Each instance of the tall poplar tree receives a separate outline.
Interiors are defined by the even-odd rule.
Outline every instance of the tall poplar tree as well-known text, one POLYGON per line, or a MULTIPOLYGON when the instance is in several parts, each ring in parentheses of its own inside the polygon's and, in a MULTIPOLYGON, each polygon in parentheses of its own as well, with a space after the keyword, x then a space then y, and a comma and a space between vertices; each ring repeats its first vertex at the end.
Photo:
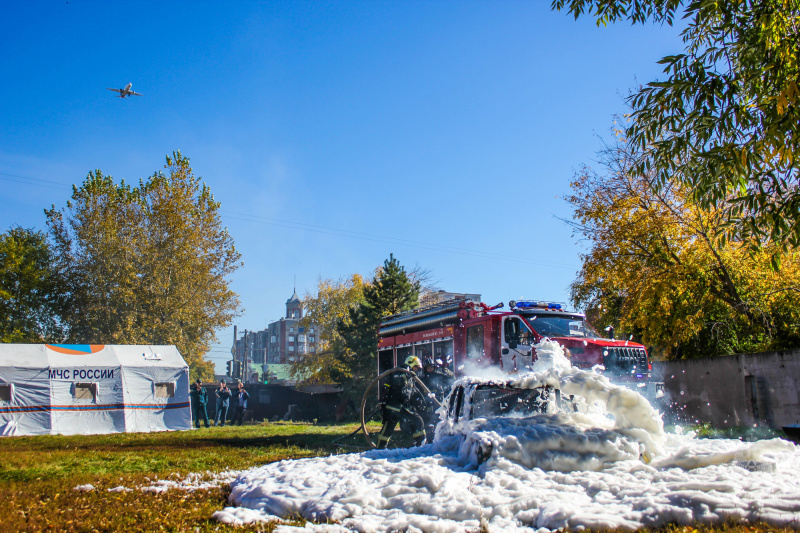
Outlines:
POLYGON ((215 330, 230 324, 239 306, 238 296, 229 288, 229 276, 241 266, 240 255, 219 216, 219 207, 208 187, 195 177, 186 157, 175 152, 166 158, 165 173, 159 171, 133 188, 123 181, 118 184, 100 171, 91 172, 80 187, 74 187, 72 198, 64 209, 51 208, 45 211, 49 228, 58 252, 58 267, 67 280, 69 303, 65 315, 71 341, 81 343, 116 344, 175 344, 192 369, 192 377, 214 378, 213 364, 203 358, 215 338, 215 330))

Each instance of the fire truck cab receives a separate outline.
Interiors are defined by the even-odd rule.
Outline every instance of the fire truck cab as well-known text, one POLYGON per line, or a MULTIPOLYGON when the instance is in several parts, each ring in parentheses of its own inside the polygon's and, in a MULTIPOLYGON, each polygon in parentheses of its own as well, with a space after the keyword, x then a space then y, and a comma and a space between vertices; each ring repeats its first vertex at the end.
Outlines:
POLYGON ((474 298, 456 298, 389 317, 382 322, 379 329, 378 372, 381 373, 400 364, 410 355, 416 355, 422 360, 432 357, 439 365, 449 367, 457 376, 473 374, 482 367, 496 367, 509 374, 527 371, 536 359, 535 345, 546 337, 559 343, 574 365, 584 368, 603 365, 608 373, 623 381, 648 382, 651 374, 650 362, 645 346, 633 342, 603 338, 586 320, 584 314, 565 310, 565 304, 533 300, 510 301, 508 311, 501 311, 503 303, 491 307, 474 298))

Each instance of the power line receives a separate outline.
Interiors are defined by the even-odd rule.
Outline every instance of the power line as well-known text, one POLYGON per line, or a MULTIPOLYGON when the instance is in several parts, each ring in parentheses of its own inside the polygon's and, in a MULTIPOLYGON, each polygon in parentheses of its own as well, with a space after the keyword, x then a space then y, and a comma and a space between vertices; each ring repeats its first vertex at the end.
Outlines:
POLYGON ((68 186, 62 183, 54 181, 27 177, 8 173, 0 172, 0 179, 12 182, 48 188, 58 190, 71 190, 71 185, 68 186))
POLYGON ((429 243, 401 238, 377 235, 304 223, 221 210, 220 213, 227 217, 248 222, 253 222, 291 229, 297 229, 319 233, 357 239, 438 251, 491 259, 498 259, 526 264, 564 268, 571 268, 571 265, 542 261, 505 254, 473 250, 440 244, 429 243))
MULTIPOLYGON (((572 268, 572 265, 539 260, 507 254, 501 254, 409 239, 371 234, 355 231, 255 215, 225 210, 220 210, 220 214, 227 218, 246 222, 263 224, 283 228, 307 231, 328 235, 409 247, 433 251, 463 255, 474 257, 557 268, 572 268)), ((71 187, 58 182, 0 172, 0 179, 23 184, 60 190, 70 190, 71 187)))

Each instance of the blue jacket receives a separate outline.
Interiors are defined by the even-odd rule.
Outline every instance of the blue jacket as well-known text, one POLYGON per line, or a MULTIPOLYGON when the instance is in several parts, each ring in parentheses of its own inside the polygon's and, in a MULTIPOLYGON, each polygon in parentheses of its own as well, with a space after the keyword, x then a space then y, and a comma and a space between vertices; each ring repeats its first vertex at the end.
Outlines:
POLYGON ((220 406, 224 406, 228 408, 231 396, 231 391, 227 388, 223 390, 217 389, 216 388, 215 393, 217 397, 217 404, 220 406))

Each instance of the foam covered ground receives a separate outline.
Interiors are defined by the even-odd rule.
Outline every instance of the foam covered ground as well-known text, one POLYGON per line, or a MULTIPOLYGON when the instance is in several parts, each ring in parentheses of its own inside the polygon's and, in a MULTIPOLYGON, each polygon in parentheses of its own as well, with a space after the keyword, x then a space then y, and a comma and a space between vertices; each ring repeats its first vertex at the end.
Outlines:
MULTIPOLYGON (((557 344, 546 342, 536 346, 541 359, 532 373, 515 379, 515 386, 528 388, 548 384, 580 399, 579 412, 552 412, 521 418, 475 419, 458 424, 440 423, 435 443, 417 448, 379 451, 279 462, 242 472, 232 483, 231 506, 214 514, 223 523, 279 522, 283 517, 307 519, 306 531, 357 532, 387 531, 466 532, 488 527, 490 531, 529 531, 564 528, 635 528, 674 522, 682 524, 721 522, 730 519, 767 522, 776 525, 800 525, 800 453, 793 444, 777 439, 748 444, 735 440, 709 440, 664 432, 659 414, 636 392, 615 385, 596 372, 571 368, 557 344)), ((298 531, 288 526, 279 526, 278 531, 298 531)))

